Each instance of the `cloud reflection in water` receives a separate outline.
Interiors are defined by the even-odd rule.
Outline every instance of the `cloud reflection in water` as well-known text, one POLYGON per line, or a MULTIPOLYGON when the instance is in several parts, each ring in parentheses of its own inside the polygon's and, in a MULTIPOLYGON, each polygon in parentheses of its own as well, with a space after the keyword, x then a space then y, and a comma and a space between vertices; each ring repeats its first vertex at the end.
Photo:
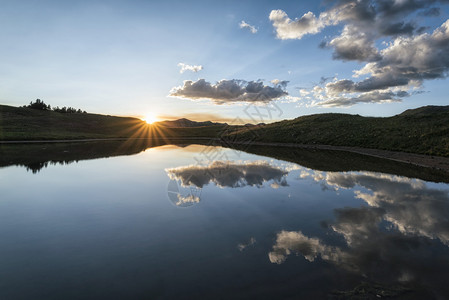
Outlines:
POLYGON ((268 255, 270 262, 280 264, 284 262, 290 254, 301 255, 311 263, 318 257, 339 267, 371 277, 402 282, 422 278, 429 280, 439 280, 437 276, 448 275, 449 261, 439 255, 435 255, 435 251, 447 251, 449 244, 449 200, 448 191, 430 187, 423 181, 385 174, 365 172, 361 173, 350 172, 349 173, 302 171, 300 178, 310 178, 334 191, 341 189, 354 189, 355 197, 363 200, 368 206, 353 208, 341 208, 334 211, 337 220, 329 228, 335 233, 343 237, 346 246, 332 246, 315 237, 308 237, 300 231, 281 231, 277 233, 275 244, 268 255), (430 247, 431 243, 438 248, 430 247))
POLYGON ((166 171, 171 180, 181 180, 182 186, 194 186, 202 188, 211 182, 215 183, 218 187, 229 187, 234 188, 248 186, 254 186, 261 187, 266 182, 273 181, 271 186, 275 188, 282 186, 287 186, 286 176, 288 172, 276 166, 271 165, 265 161, 260 161, 237 163, 226 161, 216 161, 207 166, 200 166, 196 165, 167 169, 166 171))

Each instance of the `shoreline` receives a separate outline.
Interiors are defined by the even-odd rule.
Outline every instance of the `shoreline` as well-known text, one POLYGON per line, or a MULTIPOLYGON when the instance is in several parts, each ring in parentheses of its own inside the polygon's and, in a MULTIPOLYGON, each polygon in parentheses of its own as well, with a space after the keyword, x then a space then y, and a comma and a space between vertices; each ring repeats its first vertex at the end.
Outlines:
MULTIPOLYGON (((342 146, 301 144, 289 143, 279 143, 257 142, 251 142, 249 146, 263 146, 284 147, 308 149, 325 150, 340 151, 349 152, 396 161, 406 163, 418 166, 442 170, 449 172, 449 157, 434 156, 430 156, 422 154, 411 153, 387 150, 342 146)), ((246 143, 234 143, 240 145, 249 145, 246 143)))
POLYGON ((116 141, 139 140, 213 140, 213 138, 203 137, 191 137, 181 138, 175 137, 169 138, 171 137, 159 138, 150 138, 104 138, 82 139, 76 139, 42 140, 24 140, 0 141, 0 145, 5 144, 26 144, 31 143, 29 144, 42 143, 67 143, 82 142, 105 141, 116 141))
MULTIPOLYGON (((260 146, 284 147, 308 149, 325 150, 340 151, 349 152, 396 161, 410 164, 418 166, 443 170, 449 172, 449 157, 432 156, 420 154, 377 149, 343 146, 321 145, 287 143, 257 142, 246 143, 242 142, 234 142, 228 146, 237 145, 260 146)), ((25 144, 48 143, 70 143, 83 142, 106 141, 148 140, 153 140, 150 138, 100 138, 96 139, 81 139, 59 140, 30 140, 8 141, 0 141, 0 145, 11 144, 25 144)), ((218 142, 224 145, 224 143, 220 139, 204 137, 187 137, 183 138, 173 137, 167 137, 163 139, 153 139, 156 140, 174 141, 179 140, 189 141, 201 140, 218 142)))

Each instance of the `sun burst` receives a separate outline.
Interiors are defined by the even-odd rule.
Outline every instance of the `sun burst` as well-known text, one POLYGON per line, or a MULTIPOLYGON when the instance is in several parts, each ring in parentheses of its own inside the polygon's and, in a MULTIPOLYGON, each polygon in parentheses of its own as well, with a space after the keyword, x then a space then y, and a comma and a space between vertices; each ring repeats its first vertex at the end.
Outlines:
POLYGON ((148 124, 152 124, 157 121, 158 121, 158 118, 153 114, 150 113, 146 115, 142 120, 146 122, 148 124))

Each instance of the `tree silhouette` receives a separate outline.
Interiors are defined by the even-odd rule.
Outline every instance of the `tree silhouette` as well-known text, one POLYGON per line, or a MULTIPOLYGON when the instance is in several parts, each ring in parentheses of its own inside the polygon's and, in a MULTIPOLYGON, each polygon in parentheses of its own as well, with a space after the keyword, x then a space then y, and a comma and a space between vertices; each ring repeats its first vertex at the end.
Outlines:
POLYGON ((44 101, 41 100, 37 98, 35 102, 30 102, 30 104, 29 105, 25 105, 22 107, 29 108, 40 110, 52 110, 59 113, 66 113, 75 114, 75 113, 79 114, 84 113, 88 113, 85 111, 80 110, 82 109, 78 109, 71 107, 65 107, 59 108, 59 106, 53 107, 53 110, 50 105, 45 104, 44 101))
POLYGON ((51 108, 51 106, 44 103, 45 102, 39 99, 35 99, 37 100, 34 102, 31 101, 29 105, 25 107, 27 107, 32 109, 43 110, 50 110, 51 108))

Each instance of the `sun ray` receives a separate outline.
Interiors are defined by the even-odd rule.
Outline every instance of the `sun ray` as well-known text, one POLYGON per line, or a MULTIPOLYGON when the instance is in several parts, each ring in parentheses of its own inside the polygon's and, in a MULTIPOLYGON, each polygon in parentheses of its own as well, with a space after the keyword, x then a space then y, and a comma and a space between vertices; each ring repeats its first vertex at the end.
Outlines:
POLYGON ((152 124, 157 121, 158 121, 158 118, 152 113, 148 113, 142 120, 146 122, 148 124, 152 124))
POLYGON ((149 117, 145 119, 133 119, 132 121, 128 121, 127 126, 123 126, 120 131, 120 135, 127 139, 125 141, 119 148, 124 148, 128 147, 135 148, 139 148, 139 149, 143 147, 148 148, 155 147, 167 144, 173 141, 173 137, 177 136, 173 129, 161 126, 156 123, 149 124, 150 120, 157 120, 157 118, 149 117))

